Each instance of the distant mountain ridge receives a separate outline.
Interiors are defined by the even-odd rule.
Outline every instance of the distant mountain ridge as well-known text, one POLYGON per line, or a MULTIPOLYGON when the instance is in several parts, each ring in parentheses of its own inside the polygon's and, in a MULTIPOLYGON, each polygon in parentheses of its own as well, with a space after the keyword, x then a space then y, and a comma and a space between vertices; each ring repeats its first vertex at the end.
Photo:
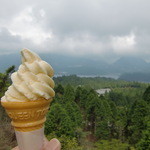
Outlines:
POLYGON ((145 82, 150 83, 150 73, 136 72, 134 73, 128 73, 122 74, 119 78, 119 80, 132 81, 145 82))
POLYGON ((150 72, 150 64, 145 61, 142 59, 134 57, 121 57, 121 58, 116 61, 116 62, 112 64, 112 67, 115 72, 123 73, 127 73, 140 72, 150 72))
MULTIPOLYGON (((143 60, 143 59, 132 57, 123 57, 119 59, 115 62, 113 64, 109 64, 100 59, 101 60, 94 60, 86 58, 79 57, 67 56, 52 54, 40 54, 40 57, 44 60, 51 64, 55 71, 55 74, 62 74, 66 75, 70 74, 85 75, 98 75, 119 74, 127 73, 142 72, 146 73, 145 72, 149 73, 150 71, 150 64, 143 60)), ((12 65, 15 65, 17 69, 20 63, 21 63, 21 59, 19 54, 11 54, 7 55, 0 55, 0 72, 4 72, 6 69, 12 65)))

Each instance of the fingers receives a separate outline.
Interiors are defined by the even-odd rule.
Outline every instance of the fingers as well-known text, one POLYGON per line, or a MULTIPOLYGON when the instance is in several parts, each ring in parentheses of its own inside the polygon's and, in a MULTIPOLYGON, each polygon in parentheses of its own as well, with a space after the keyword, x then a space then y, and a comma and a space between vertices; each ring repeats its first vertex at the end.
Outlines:
POLYGON ((18 146, 12 149, 13 150, 19 150, 18 146))
POLYGON ((46 143, 44 150, 60 150, 61 149, 61 145, 59 141, 58 140, 54 138, 55 139, 53 139, 46 143))
MULTIPOLYGON (((45 138, 44 139, 44 149, 42 150, 61 150, 61 146, 60 142, 56 139, 55 138, 49 141, 45 138)), ((12 149, 13 150, 19 150, 18 146, 12 149)))

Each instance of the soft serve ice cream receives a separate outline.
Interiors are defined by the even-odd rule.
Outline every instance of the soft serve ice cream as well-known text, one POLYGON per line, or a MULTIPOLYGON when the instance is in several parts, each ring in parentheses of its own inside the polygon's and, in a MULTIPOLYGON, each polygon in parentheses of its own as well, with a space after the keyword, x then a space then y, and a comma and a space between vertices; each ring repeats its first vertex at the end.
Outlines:
POLYGON ((14 72, 11 76, 12 84, 5 93, 1 100, 3 102, 19 102, 32 101, 44 99, 48 100, 54 97, 55 93, 53 89, 54 87, 54 82, 52 79, 53 74, 54 76, 54 72, 51 66, 46 62, 42 60, 41 59, 37 54, 26 49, 24 49, 21 51, 22 59, 22 63, 19 67, 18 71, 14 72))
POLYGON ((11 76, 12 84, 5 93, 1 100, 1 104, 5 109, 8 115, 12 120, 11 123, 15 130, 17 140, 18 144, 20 150, 41 150, 43 146, 44 140, 43 142, 44 136, 44 124, 46 120, 46 115, 49 109, 50 105, 51 102, 55 94, 54 89, 53 91, 54 86, 54 82, 52 79, 54 72, 51 66, 46 62, 42 60, 41 59, 37 54, 26 49, 25 49, 21 51, 22 59, 22 64, 19 66, 18 71, 14 72, 11 76))

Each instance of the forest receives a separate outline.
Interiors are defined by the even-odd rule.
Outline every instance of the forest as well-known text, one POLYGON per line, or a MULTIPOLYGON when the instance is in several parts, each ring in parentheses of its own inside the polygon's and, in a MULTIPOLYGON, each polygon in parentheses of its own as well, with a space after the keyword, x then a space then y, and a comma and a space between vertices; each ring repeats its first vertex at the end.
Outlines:
MULTIPOLYGON (((55 138, 59 139, 62 146, 62 150, 150 150, 150 83, 130 82, 108 78, 94 77, 96 78, 81 78, 75 75, 69 75, 71 76, 54 77, 55 85, 55 90, 56 94, 54 99, 50 106, 47 116, 47 120, 45 124, 45 134, 48 139, 55 138), (98 94, 95 90, 109 88, 110 91, 103 94, 98 94)), ((10 120, 7 116, 3 108, 0 105, 0 150, 9 150, 16 145, 16 141, 14 131, 10 124, 10 120)), ((15 67, 13 66, 9 68, 3 73, 0 73, 0 97, 2 97, 10 84, 11 84, 10 77, 11 73, 15 71, 15 67)))
POLYGON ((146 82, 150 82, 150 73, 143 73, 139 72, 135 72, 133 73, 125 73, 120 76, 119 79, 129 81, 135 81, 146 82))

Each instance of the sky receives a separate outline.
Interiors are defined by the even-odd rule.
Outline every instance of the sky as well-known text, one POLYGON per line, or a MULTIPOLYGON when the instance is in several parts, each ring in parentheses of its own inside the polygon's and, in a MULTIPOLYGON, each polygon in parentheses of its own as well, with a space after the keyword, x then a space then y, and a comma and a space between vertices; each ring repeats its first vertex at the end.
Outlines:
POLYGON ((10 0, 0 0, 1 4, 0 7, 0 55, 2 55, 19 52, 21 49, 26 48, 38 53, 47 53, 81 57, 87 57, 93 59, 104 59, 109 62, 124 56, 133 56, 138 57, 150 61, 150 0, 10 0))

